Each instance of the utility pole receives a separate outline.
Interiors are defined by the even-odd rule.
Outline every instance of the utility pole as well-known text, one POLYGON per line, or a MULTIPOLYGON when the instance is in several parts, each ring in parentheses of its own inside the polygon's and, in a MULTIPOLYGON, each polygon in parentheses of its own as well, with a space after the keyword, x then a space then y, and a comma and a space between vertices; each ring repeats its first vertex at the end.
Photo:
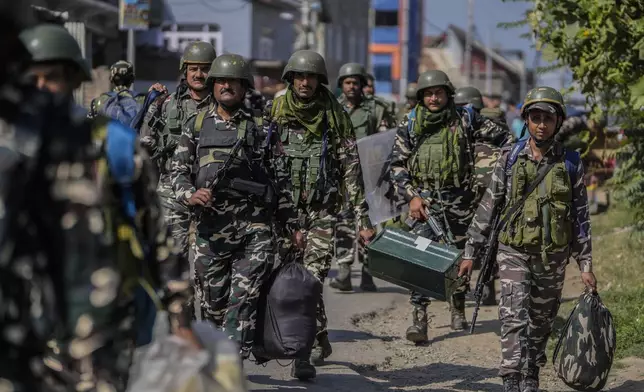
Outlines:
POLYGON ((127 30, 127 61, 131 63, 134 68, 135 66, 135 30, 131 28, 127 30))
POLYGON ((474 18, 474 0, 468 0, 468 27, 467 29, 465 49, 464 62, 465 84, 470 86, 471 80, 472 51, 472 45, 475 25, 474 18))
POLYGON ((408 65, 409 63, 408 58, 409 50, 408 52, 409 36, 409 25, 408 21, 409 17, 409 0, 402 0, 402 15, 400 28, 401 34, 401 41, 400 72, 399 100, 402 100, 407 87, 408 71, 408 65))
POLYGON ((493 63, 491 53, 493 46, 493 32, 492 27, 489 27, 487 35, 488 35, 487 39, 486 58, 486 82, 485 87, 486 95, 490 96, 492 93, 492 83, 493 63))

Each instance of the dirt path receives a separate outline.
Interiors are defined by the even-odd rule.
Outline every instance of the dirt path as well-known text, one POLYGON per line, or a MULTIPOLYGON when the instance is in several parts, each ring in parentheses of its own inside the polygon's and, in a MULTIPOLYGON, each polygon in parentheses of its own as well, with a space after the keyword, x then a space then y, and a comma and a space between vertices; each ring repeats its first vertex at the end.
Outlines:
MULTIPOLYGON (((373 361, 354 364, 356 371, 387 390, 417 390, 437 392, 458 391, 500 391, 500 380, 497 376, 497 369, 500 356, 499 337, 499 326, 496 307, 483 307, 479 314, 479 324, 475 335, 452 332, 449 328, 449 312, 445 303, 435 302, 428 308, 431 316, 430 341, 426 346, 417 347, 405 340, 402 336, 410 321, 410 308, 406 301, 399 297, 383 310, 355 316, 352 321, 357 328, 374 336, 365 349, 373 351, 373 361)), ((644 392, 644 360, 627 359, 614 366, 610 380, 605 390, 615 392, 644 392)), ((576 265, 571 265, 568 270, 564 293, 564 301, 575 301, 583 289, 576 265)), ((555 392, 572 391, 554 375, 552 365, 548 364, 541 376, 542 391, 555 392)), ((467 315, 471 317, 473 304, 469 301, 467 315)))

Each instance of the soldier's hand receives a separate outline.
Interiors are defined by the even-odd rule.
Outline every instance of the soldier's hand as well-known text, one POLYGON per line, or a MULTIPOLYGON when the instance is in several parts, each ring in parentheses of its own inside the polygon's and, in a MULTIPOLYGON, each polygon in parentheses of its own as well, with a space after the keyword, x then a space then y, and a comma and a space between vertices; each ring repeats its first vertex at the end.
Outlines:
POLYGON ((159 83, 155 83, 149 88, 148 92, 150 92, 153 90, 155 90, 162 93, 167 93, 168 91, 166 86, 159 83))
POLYGON ((306 242, 304 234, 301 230, 297 230, 299 231, 294 232, 292 238, 292 242, 298 249, 303 250, 304 250, 306 246, 306 242))
POLYGON ((581 278, 584 284, 588 290, 592 292, 596 292, 597 290, 597 283, 596 278, 593 272, 582 272, 581 274, 581 278))
POLYGON ((206 188, 201 188, 194 193, 188 200, 188 204, 192 206, 199 205, 204 206, 212 199, 212 194, 210 190, 206 188))
POLYGON ((409 215, 414 219, 418 221, 426 221, 428 218, 427 214, 425 210, 425 206, 422 198, 418 197, 414 197, 410 203, 410 208, 409 215))
POLYGON ((369 244, 370 242, 373 238, 376 232, 372 229, 362 229, 364 230, 360 230, 359 234, 362 241, 365 245, 369 244))
POLYGON ((458 277, 465 276, 470 277, 472 272, 473 266, 473 260, 471 259, 463 259, 460 264, 459 268, 458 277))

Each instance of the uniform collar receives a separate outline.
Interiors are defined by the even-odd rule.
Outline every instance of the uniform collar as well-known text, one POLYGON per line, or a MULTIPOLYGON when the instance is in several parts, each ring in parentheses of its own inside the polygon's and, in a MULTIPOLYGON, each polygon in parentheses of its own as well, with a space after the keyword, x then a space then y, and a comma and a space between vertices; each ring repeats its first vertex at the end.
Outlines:
POLYGON ((338 102, 348 111, 352 110, 356 108, 365 106, 367 99, 368 98, 364 95, 361 96, 360 103, 356 106, 350 107, 349 105, 349 101, 345 94, 344 93, 338 98, 338 102))
MULTIPOLYGON (((548 150, 543 154, 544 157, 549 158, 558 157, 563 155, 564 149, 562 144, 556 140, 555 140, 548 150)), ((523 149, 519 152, 519 156, 527 156, 531 160, 535 160, 532 151, 529 140, 533 138, 530 136, 527 141, 523 149)))
MULTIPOLYGON (((247 120, 252 117, 250 113, 244 105, 243 105, 233 113, 229 121, 235 122, 243 120, 247 120)), ((213 100, 214 103, 209 111, 209 115, 221 118, 221 117, 217 112, 218 103, 213 100)))

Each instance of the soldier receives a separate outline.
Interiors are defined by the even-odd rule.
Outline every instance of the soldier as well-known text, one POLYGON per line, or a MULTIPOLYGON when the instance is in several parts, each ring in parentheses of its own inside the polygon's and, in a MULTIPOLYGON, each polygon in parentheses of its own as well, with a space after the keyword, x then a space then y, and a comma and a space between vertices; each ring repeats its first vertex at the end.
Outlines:
POLYGON ((216 57, 215 49, 208 42, 192 42, 186 46, 180 61, 180 71, 182 75, 182 81, 175 92, 151 104, 145 116, 140 135, 142 144, 153 154, 152 159, 156 162, 160 172, 158 190, 164 209, 166 220, 182 256, 187 260, 189 255, 189 242, 188 237, 190 226, 190 212, 186 203, 178 203, 172 187, 170 160, 175 150, 182 131, 182 126, 189 117, 198 111, 209 107, 212 102, 212 97, 206 84, 206 79, 212 63, 216 57))
POLYGON ((104 93, 91 101, 89 117, 94 117, 102 110, 109 99, 116 94, 117 95, 123 95, 134 99, 138 105, 138 107, 142 107, 145 100, 145 94, 137 94, 133 91, 131 89, 135 79, 134 66, 130 63, 123 60, 119 60, 110 67, 110 82, 112 85, 112 89, 110 92, 104 93))
POLYGON ((503 379, 505 392, 538 392, 539 369, 546 364, 545 349, 560 302, 568 257, 572 256, 579 264, 582 280, 589 289, 596 290, 596 280, 592 270, 591 242, 587 195, 583 180, 585 171, 577 153, 567 152, 555 138, 567 113, 561 94, 551 87, 538 87, 527 93, 522 110, 522 116, 526 122, 530 136, 528 140, 503 149, 503 154, 495 166, 492 180, 468 231, 468 239, 460 271, 461 275, 469 275, 474 259, 485 244, 495 239, 488 238, 494 218, 498 213, 505 224, 500 226, 497 258, 501 283, 501 301, 500 308, 502 360, 499 374, 503 379))
MULTIPOLYGON (((472 116, 459 114, 454 103, 454 89, 447 75, 443 71, 433 70, 419 75, 416 97, 419 103, 398 128, 390 165, 395 194, 410 205, 409 215, 415 220, 426 221, 426 208, 434 211, 443 223, 447 232, 456 237, 458 246, 462 248, 465 234, 472 215, 472 203, 475 197, 474 180, 473 142, 468 131, 473 122, 486 132, 496 126, 489 120, 479 118, 474 111, 472 116)), ((430 302, 429 298, 413 291, 410 302, 413 306, 413 324, 406 332, 407 339, 417 343, 427 341, 427 307, 430 302)), ((451 325, 452 330, 463 330, 467 325, 464 312, 466 284, 450 297, 451 325)), ((416 233, 430 237, 428 225, 416 225, 416 233)))
MULTIPOLYGON (((46 106, 48 97, 45 93, 32 92, 24 97, 43 107, 34 111, 30 101, 24 102, 26 111, 18 116, 24 124, 42 126, 43 130, 17 127, 11 136, 4 140, 7 151, 23 164, 4 166, 2 184, 10 185, 7 179, 13 177, 10 190, 3 189, 9 215, 6 233, 12 233, 0 240, 3 247, 2 302, 16 300, 21 309, 3 314, 2 331, 13 331, 10 345, 18 351, 5 354, 13 363, 2 378, 12 380, 14 367, 29 365, 33 380, 17 380, 28 385, 42 381, 48 390, 125 389, 132 352, 137 340, 151 330, 135 302, 143 291, 138 281, 144 281, 150 292, 185 290, 188 286, 187 280, 182 282, 169 251, 171 242, 160 217, 160 206, 156 195, 150 163, 137 147, 133 131, 105 118, 88 121, 86 112, 74 105, 72 93, 85 80, 90 80, 89 69, 74 38, 62 26, 44 24, 22 31, 20 39, 31 55, 32 62, 26 74, 41 91, 55 92, 59 101, 56 107, 46 106), (131 151, 113 161, 107 137, 108 129, 128 132, 130 144, 111 144, 124 151, 131 151), (117 166, 131 168, 131 176, 122 178, 113 172, 117 166), (25 338, 29 339, 28 349, 20 353, 25 338), (46 356, 38 360, 27 360, 31 356, 46 356), (25 170, 11 171, 22 166, 25 170)), ((9 109, 9 102, 3 101, 3 107, 9 109)))
POLYGON ((416 93, 417 87, 417 83, 410 83, 407 87, 405 94, 405 103, 402 110, 398 110, 397 117, 398 122, 401 122, 417 104, 416 93))
MULTIPOLYGON (((484 108, 482 93, 474 87, 464 87, 456 90, 454 101, 457 106, 461 107, 470 105, 474 111, 489 119, 498 125, 495 132, 490 132, 484 133, 475 126, 481 124, 473 124, 474 153, 475 169, 475 180, 476 198, 473 204, 477 206, 483 196, 491 178, 494 166, 500 155, 501 147, 508 140, 512 139, 504 119, 500 117, 500 109, 494 109, 484 108)), ((491 306, 496 305, 495 292, 495 281, 493 280, 485 284, 481 303, 486 306, 491 306)))
MULTIPOLYGON (((382 102, 371 97, 366 97, 363 93, 363 87, 367 84, 365 67, 357 63, 346 63, 340 69, 337 85, 343 92, 338 100, 349 115, 353 124, 355 134, 357 139, 377 133, 395 127, 394 114, 382 102)), ((338 277, 331 280, 330 286, 341 291, 352 291, 351 276, 351 268, 357 252, 359 260, 363 265, 361 275, 361 281, 360 288, 364 291, 377 291, 376 287, 365 263, 366 259, 365 251, 360 242, 356 240, 357 230, 355 218, 349 211, 343 211, 336 226, 335 253, 339 271, 338 277)), ((365 190, 361 189, 363 195, 365 190)))
MULTIPOLYGON (((328 84, 326 66, 323 58, 317 53, 306 49, 293 53, 283 72, 282 79, 289 83, 287 93, 267 104, 266 113, 271 126, 279 131, 284 150, 286 163, 293 179, 294 201, 298 209, 302 226, 308 235, 302 261, 307 269, 323 282, 327 275, 331 264, 335 223, 342 201, 342 189, 346 189, 349 210, 363 203, 357 203, 358 191, 357 183, 360 171, 353 129, 350 118, 331 92, 321 84, 328 84)), ((318 309, 318 331, 310 360, 294 360, 291 376, 301 379, 315 378, 316 370, 311 364, 320 365, 332 352, 326 328, 327 322, 323 299, 320 297, 318 309)), ((364 212, 356 207, 356 218, 360 220, 364 212)))
POLYGON ((288 174, 278 169, 271 163, 264 147, 267 135, 262 129, 262 118, 254 118, 244 103, 246 93, 253 85, 250 64, 239 55, 225 53, 214 60, 208 74, 207 84, 211 85, 215 103, 211 108, 191 117, 186 123, 171 164, 174 190, 178 200, 186 205, 200 208, 196 224, 197 233, 195 261, 197 288, 205 317, 224 329, 240 346, 242 358, 248 358, 253 344, 260 288, 267 281, 272 269, 274 243, 272 221, 275 217, 289 235, 303 237, 297 227, 298 218, 289 188, 288 174), (230 155, 239 152, 241 157, 230 155), (241 149, 233 149, 239 143, 241 149))
POLYGON ((389 111, 395 113, 396 109, 395 106, 396 106, 394 102, 391 102, 377 95, 376 96, 375 84, 375 80, 374 75, 370 73, 366 73, 366 83, 363 87, 363 92, 366 97, 372 97, 382 105, 389 108, 389 111))

